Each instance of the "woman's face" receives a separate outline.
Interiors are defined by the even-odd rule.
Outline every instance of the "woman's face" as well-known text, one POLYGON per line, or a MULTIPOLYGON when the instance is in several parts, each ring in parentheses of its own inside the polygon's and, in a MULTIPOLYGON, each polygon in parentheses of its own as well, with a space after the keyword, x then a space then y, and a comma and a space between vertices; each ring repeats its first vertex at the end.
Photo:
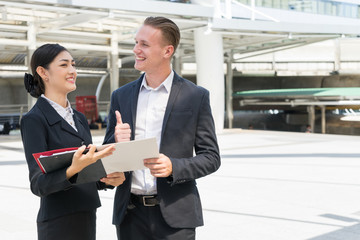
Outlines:
POLYGON ((70 53, 66 51, 61 51, 57 56, 49 65, 47 72, 47 78, 45 81, 46 89, 67 94, 75 90, 76 88, 76 79, 77 75, 75 66, 75 62, 70 53))

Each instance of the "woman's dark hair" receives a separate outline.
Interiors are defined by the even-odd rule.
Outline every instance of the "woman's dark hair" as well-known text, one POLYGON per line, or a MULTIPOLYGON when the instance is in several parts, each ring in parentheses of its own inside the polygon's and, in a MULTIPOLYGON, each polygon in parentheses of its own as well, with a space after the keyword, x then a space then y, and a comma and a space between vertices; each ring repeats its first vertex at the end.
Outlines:
POLYGON ((41 66, 46 69, 48 69, 50 63, 56 58, 58 54, 64 51, 68 50, 62 46, 58 44, 46 44, 36 49, 32 56, 30 64, 31 66, 31 71, 33 75, 26 73, 24 77, 24 84, 26 89, 30 94, 32 96, 36 98, 40 97, 45 91, 45 86, 43 80, 40 75, 36 71, 37 67, 41 66))

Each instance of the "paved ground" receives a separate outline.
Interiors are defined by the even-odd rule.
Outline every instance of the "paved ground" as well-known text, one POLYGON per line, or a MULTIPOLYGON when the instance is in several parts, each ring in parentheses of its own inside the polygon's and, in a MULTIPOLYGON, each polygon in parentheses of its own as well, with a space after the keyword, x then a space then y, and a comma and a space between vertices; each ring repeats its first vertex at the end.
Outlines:
MULTIPOLYGON (((214 174, 197 181, 203 203, 205 226, 197 229, 197 240, 221 239, 226 240, 336 240, 360 240, 360 137, 349 136, 238 130, 228 130, 218 135, 222 158, 222 167, 214 174)), ((35 219, 40 200, 30 193, 27 168, 22 150, 22 146, 18 133, 11 136, 0 136, 0 239, 9 240, 36 240, 35 219)), ((97 231, 99 240, 116 240, 115 228, 111 224, 113 191, 100 192, 103 206, 98 211, 98 224, 97 231)), ((94 132, 94 142, 101 143, 103 132, 94 132)))

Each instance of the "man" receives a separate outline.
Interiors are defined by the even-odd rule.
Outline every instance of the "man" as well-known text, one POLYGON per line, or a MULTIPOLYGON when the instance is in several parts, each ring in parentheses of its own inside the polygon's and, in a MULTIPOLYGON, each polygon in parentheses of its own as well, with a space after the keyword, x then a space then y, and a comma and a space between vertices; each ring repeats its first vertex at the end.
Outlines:
POLYGON ((219 151, 215 133, 214 124, 209 103, 209 92, 178 76, 171 68, 171 59, 179 43, 181 33, 175 23, 165 17, 148 17, 136 34, 134 50, 135 56, 135 69, 146 72, 137 80, 119 88, 113 92, 111 99, 111 108, 109 114, 109 122, 104 142, 107 143, 156 137, 160 152, 159 158, 153 159, 145 159, 144 164, 148 169, 125 173, 126 181, 116 189, 114 204, 113 223, 117 228, 118 239, 135 240, 163 239, 176 240, 195 239, 195 227, 203 225, 201 204, 195 180, 216 171, 220 165, 219 151), (196 156, 192 156, 195 149, 196 156))

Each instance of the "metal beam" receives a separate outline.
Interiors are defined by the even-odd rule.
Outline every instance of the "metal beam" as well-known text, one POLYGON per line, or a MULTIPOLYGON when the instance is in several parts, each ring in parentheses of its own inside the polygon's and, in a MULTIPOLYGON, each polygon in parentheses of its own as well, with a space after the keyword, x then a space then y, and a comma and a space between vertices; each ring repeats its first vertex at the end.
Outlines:
POLYGON ((28 30, 28 26, 10 25, 12 24, 0 24, 0 29, 11 30, 26 32, 28 30))
MULTIPOLYGON (((150 13, 154 13, 164 15, 186 16, 193 17, 199 17, 212 18, 214 9, 213 7, 203 6, 195 4, 186 4, 170 2, 158 1, 148 1, 134 0, 130 1, 126 0, 106 0, 108 1, 89 0, 85 1, 81 0, 72 0, 72 6, 75 7, 91 8, 98 9, 107 9, 125 11, 135 12, 150 13)), ((50 4, 58 4, 57 0, 36 0, 39 2, 50 4)))
POLYGON ((234 58, 235 61, 239 60, 263 55, 280 51, 286 50, 303 46, 307 45, 311 43, 319 42, 327 40, 334 38, 332 37, 328 38, 317 38, 309 40, 304 40, 303 42, 299 42, 293 45, 289 45, 279 46, 278 47, 273 49, 273 48, 257 50, 254 50, 253 52, 247 51, 248 55, 243 56, 234 58))
POLYGON ((291 101, 285 102, 287 101, 256 101, 240 100, 239 102, 240 106, 252 105, 263 106, 277 105, 288 106, 337 106, 356 105, 360 105, 360 100, 350 100, 330 101, 302 101, 304 102, 291 101))
POLYGON ((19 46, 25 46, 29 45, 29 41, 27 40, 12 39, 0 38, 0 45, 4 45, 19 46))
POLYGON ((68 15, 63 17, 54 19, 39 23, 41 28, 40 32, 38 33, 50 32, 58 30, 64 28, 66 28, 81 24, 86 23, 90 21, 94 21, 108 17, 108 15, 88 14, 82 13, 80 14, 68 15), (48 27, 43 27, 44 25, 48 25, 48 27))
MULTIPOLYGON (((61 45, 62 45, 68 49, 83 50, 97 51, 104 52, 111 52, 111 47, 109 46, 100 45, 90 44, 81 44, 66 42, 62 42, 61 45)), ((37 46, 40 46, 46 43, 56 43, 56 41, 50 41, 48 42, 37 42, 37 46)))
POLYGON ((220 29, 241 31, 258 32, 297 33, 301 33, 328 34, 339 34, 360 35, 360 28, 356 27, 353 25, 343 25, 329 24, 305 23, 289 22, 285 22, 277 23, 279 22, 261 21, 253 21, 238 19, 226 19, 214 18, 213 21, 212 28, 215 29, 222 30, 220 29))
MULTIPOLYGON (((0 1, 0 5, 12 7, 31 9, 41 10, 46 11, 51 11, 56 13, 60 12, 61 13, 77 13, 81 12, 82 13, 93 14, 104 15, 108 15, 108 11, 102 11, 98 10, 104 8, 99 5, 99 7, 95 10, 94 10, 83 8, 82 9, 74 7, 75 8, 67 7, 60 7, 57 1, 49 0, 36 0, 36 2, 28 3, 23 2, 7 1, 0 1)), ((83 2, 86 4, 87 1, 83 2)))

